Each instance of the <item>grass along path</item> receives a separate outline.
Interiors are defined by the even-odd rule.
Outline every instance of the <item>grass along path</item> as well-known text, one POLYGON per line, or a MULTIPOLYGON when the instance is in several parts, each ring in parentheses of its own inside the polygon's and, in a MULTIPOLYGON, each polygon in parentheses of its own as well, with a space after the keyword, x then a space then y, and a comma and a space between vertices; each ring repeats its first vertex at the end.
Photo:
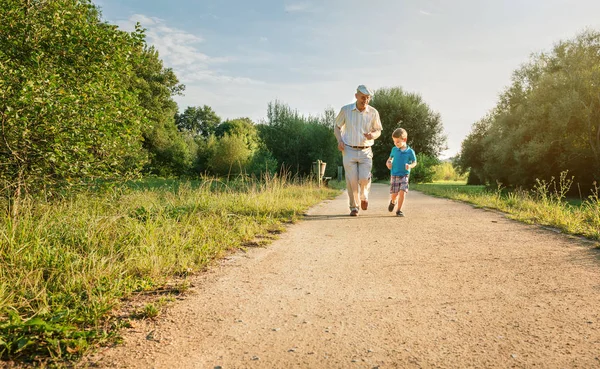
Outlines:
MULTIPOLYGON (((113 315, 124 299, 134 294, 163 289, 170 281, 178 280, 177 285, 170 285, 169 290, 173 295, 186 288, 185 277, 204 268, 213 260, 233 249, 270 242, 273 234, 280 232, 284 223, 293 222, 311 206, 325 199, 334 197, 340 191, 317 187, 311 184, 296 184, 276 179, 262 183, 206 181, 193 188, 191 183, 185 182, 149 189, 144 182, 137 189, 121 188, 102 193, 84 193, 67 200, 52 202, 29 202, 17 220, 5 217, 0 220, 0 359, 5 360, 55 362, 78 358, 92 346, 116 339, 119 327, 127 322, 113 315)), ((164 298, 157 303, 148 304, 135 316, 155 316, 164 298)))
POLYGON ((460 182, 444 182, 429 184, 412 184, 410 188, 430 195, 458 200, 473 204, 478 207, 497 209, 506 213, 510 218, 530 224, 537 224, 556 228, 567 234, 582 236, 592 240, 600 241, 600 193, 597 186, 591 196, 577 205, 573 205, 567 201, 565 195, 572 183, 563 175, 557 184, 553 181, 547 183, 540 180, 532 192, 518 191, 507 192, 500 188, 494 191, 486 190, 484 186, 468 186, 460 182))

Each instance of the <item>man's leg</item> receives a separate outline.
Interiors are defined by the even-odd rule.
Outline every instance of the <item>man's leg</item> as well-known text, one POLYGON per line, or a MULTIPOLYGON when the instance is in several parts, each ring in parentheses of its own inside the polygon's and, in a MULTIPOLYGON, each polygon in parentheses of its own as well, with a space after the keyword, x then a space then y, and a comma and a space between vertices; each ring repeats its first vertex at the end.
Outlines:
POLYGON ((368 202, 368 196, 370 191, 371 183, 372 157, 372 153, 371 149, 366 149, 359 152, 360 153, 360 157, 358 161, 358 176, 359 188, 360 200, 368 202))
POLYGON ((348 149, 344 150, 343 159, 343 163, 345 172, 345 176, 349 201, 350 210, 358 210, 359 206, 358 187, 359 189, 359 175, 357 162, 356 157, 356 150, 348 149))

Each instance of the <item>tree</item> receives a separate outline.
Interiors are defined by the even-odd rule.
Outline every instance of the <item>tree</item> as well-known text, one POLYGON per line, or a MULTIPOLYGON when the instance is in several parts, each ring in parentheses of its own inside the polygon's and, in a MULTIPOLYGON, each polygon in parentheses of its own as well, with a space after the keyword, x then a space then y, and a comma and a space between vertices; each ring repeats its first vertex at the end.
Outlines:
MULTIPOLYGON (((370 105, 379 111, 383 128, 382 137, 375 141, 373 148, 375 158, 388 157, 391 149, 391 134, 395 129, 400 127, 406 129, 408 133, 408 143, 416 152, 436 158, 446 147, 447 138, 444 134, 440 115, 432 110, 423 100, 419 94, 405 92, 399 87, 383 88, 376 91, 370 105)), ((389 175, 389 171, 385 165, 385 159, 373 162, 373 173, 376 178, 384 178, 389 175)))
POLYGON ((486 181, 484 169, 484 154, 485 152, 484 141, 490 126, 492 117, 489 114, 487 118, 484 118, 474 124, 470 133, 461 143, 461 151, 456 160, 456 165, 460 173, 463 174, 469 173, 467 180, 467 185, 476 185, 485 183, 486 181))
POLYGON ((244 141, 248 149, 253 153, 258 147, 260 142, 257 129, 251 119, 247 118, 237 118, 239 119, 227 120, 218 125, 215 130, 215 135, 220 138, 226 135, 235 135, 241 137, 244 141))
POLYGON ((144 45, 144 34, 139 28, 131 33, 121 31, 115 26, 103 23, 96 8, 88 0, 57 0, 37 1, 5 0, 0 3, 0 138, 0 178, 4 195, 16 200, 26 191, 37 191, 46 186, 75 183, 84 179, 120 176, 137 173, 145 161, 141 147, 141 126, 146 123, 135 92, 130 89, 135 64, 139 62, 139 51, 144 45))
POLYGON ((215 174, 222 176, 227 175, 234 175, 244 173, 247 165, 251 157, 252 153, 247 146, 243 137, 238 135, 233 134, 233 135, 226 134, 217 141, 213 154, 209 162, 209 169, 215 174))
POLYGON ((512 85, 501 95, 498 104, 484 121, 485 126, 476 124, 462 146, 461 163, 463 167, 470 166, 479 179, 488 183, 499 182, 506 186, 519 186, 529 188, 535 185, 537 179, 548 181, 566 171, 575 177, 583 189, 591 187, 593 182, 600 180, 600 32, 586 31, 571 40, 558 42, 550 52, 533 55, 529 61, 513 73, 512 85))
POLYGON ((144 169, 147 172, 163 176, 180 176, 190 172, 195 159, 196 145, 193 140, 187 138, 177 128, 175 124, 175 117, 178 108, 173 98, 174 94, 179 96, 186 86, 180 84, 172 69, 164 67, 155 48, 152 46, 141 49, 139 61, 135 66, 136 78, 133 79, 131 89, 137 93, 139 102, 143 109, 148 123, 142 126, 143 146, 147 151, 149 160, 144 169))
POLYGON ((341 155, 337 149, 337 142, 333 133, 332 112, 326 110, 324 115, 320 117, 306 117, 293 110, 289 106, 278 101, 269 103, 267 111, 267 120, 258 126, 260 138, 278 162, 279 167, 284 167, 293 173, 307 176, 312 170, 312 163, 317 160, 321 160, 327 162, 326 175, 331 177, 336 173, 337 165, 341 165, 341 155))
POLYGON ((182 114, 176 114, 176 124, 180 131, 186 131, 196 136, 200 136, 206 138, 212 134, 214 134, 216 129, 220 122, 220 117, 213 111, 211 107, 205 105, 201 107, 187 107, 182 114))

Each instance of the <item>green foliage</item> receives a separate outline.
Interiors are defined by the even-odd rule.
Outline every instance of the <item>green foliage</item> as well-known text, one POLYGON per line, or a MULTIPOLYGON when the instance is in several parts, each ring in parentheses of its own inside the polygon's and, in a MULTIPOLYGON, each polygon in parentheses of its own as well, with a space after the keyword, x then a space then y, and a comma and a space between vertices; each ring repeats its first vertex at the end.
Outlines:
POLYGON ((313 161, 321 160, 327 163, 326 176, 336 176, 337 166, 342 164, 341 154, 337 149, 337 142, 333 133, 333 125, 334 115, 332 110, 327 110, 323 117, 304 117, 283 103, 276 101, 268 104, 267 120, 258 126, 260 138, 265 145, 278 162, 278 166, 293 173, 304 175, 310 174, 313 161))
POLYGON ((278 168, 278 163, 276 158, 262 144, 263 147, 259 148, 253 155, 250 162, 246 168, 246 173, 254 176, 258 178, 262 178, 265 174, 271 176, 277 173, 278 168))
POLYGON ((405 128, 408 133, 408 144, 418 153, 426 154, 431 157, 437 157, 446 147, 446 137, 443 133, 443 128, 439 113, 435 112, 425 103, 420 95, 415 93, 406 93, 399 87, 383 88, 376 91, 370 104, 379 111, 383 129, 382 136, 376 140, 373 149, 374 154, 373 173, 376 178, 385 178, 390 174, 385 164, 385 160, 388 156, 393 144, 391 136, 393 131, 397 128, 405 128))
POLYGON ((176 124, 180 131, 184 132, 188 132, 194 136, 201 136, 206 138, 214 134, 221 120, 219 116, 213 111, 211 107, 205 105, 201 107, 194 107, 190 106, 185 109, 183 113, 179 114, 176 114, 175 119, 176 124))
POLYGON ((460 175, 457 171, 452 163, 447 161, 443 162, 433 167, 434 171, 433 181, 460 181, 466 179, 467 174, 460 175))
POLYGON ((227 120, 219 124, 215 130, 215 135, 220 138, 227 134, 230 135, 234 135, 242 138, 247 148, 253 152, 258 148, 260 142, 257 129, 251 119, 247 118, 237 118, 239 119, 227 120))
POLYGON ((196 161, 193 170, 193 172, 201 174, 208 174, 210 169, 210 162, 212 158, 216 155, 216 150, 218 142, 218 137, 212 135, 207 138, 197 137, 193 139, 195 143, 197 148, 196 157, 196 161))
POLYGON ((410 177, 410 181, 416 183, 428 183, 433 182, 436 171, 436 166, 440 163, 438 159, 429 155, 421 153, 417 153, 417 165, 411 170, 410 177))
POLYGON ((225 134, 222 138, 217 141, 209 161, 208 168, 211 172, 219 176, 226 176, 240 174, 245 172, 245 168, 251 157, 252 153, 248 147, 244 136, 233 134, 234 135, 225 134))
POLYGON ((456 160, 456 165, 460 174, 469 173, 467 184, 477 185, 486 183, 486 176, 484 170, 484 165, 485 161, 484 156, 485 151, 484 140, 493 120, 493 116, 489 115, 474 124, 470 133, 463 141, 461 145, 461 151, 456 160))
POLYGON ((558 173, 569 170, 584 191, 590 191, 592 182, 600 180, 600 32, 587 30, 571 40, 558 42, 550 52, 533 55, 530 61, 514 72, 512 84, 501 96, 497 105, 487 117, 475 124, 471 133, 463 143, 460 164, 464 171, 470 169, 472 178, 484 183, 500 182, 507 186, 532 188, 538 179, 547 181, 558 173))
POLYGON ((277 169, 277 162, 260 139, 257 127, 248 117, 224 121, 215 127, 215 134, 205 138, 200 136, 196 137, 197 151, 196 171, 200 173, 207 173, 219 176, 225 176, 241 174, 254 175, 259 178, 265 173, 274 174, 277 169))
POLYGON ((136 94, 130 87, 143 43, 144 36, 141 30, 131 33, 120 31, 114 26, 101 22, 97 9, 88 0, 56 0, 23 2, 19 0, 0 1, 0 120, 2 124, 0 134, 0 182, 5 196, 21 196, 22 191, 38 191, 44 186, 75 183, 83 178, 98 178, 119 176, 137 172, 143 164, 145 155, 141 149, 141 128, 146 122, 136 94))
POLYGON ((132 89, 137 93, 139 102, 143 108, 148 122, 142 126, 143 146, 148 151, 149 161, 144 168, 145 172, 162 176, 179 176, 189 174, 196 158, 196 145, 189 135, 180 133, 175 124, 175 117, 178 107, 172 97, 184 91, 184 86, 179 83, 177 78, 170 68, 164 68, 157 52, 154 47, 145 47, 140 53, 139 62, 135 64, 136 77, 132 83, 132 89))

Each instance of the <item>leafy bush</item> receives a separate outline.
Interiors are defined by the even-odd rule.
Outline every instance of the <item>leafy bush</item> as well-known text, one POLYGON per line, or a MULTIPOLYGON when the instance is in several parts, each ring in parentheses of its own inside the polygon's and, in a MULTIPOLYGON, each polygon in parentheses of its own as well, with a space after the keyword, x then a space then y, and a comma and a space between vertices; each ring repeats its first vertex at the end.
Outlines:
POLYGON ((132 33, 122 31, 102 21, 98 10, 87 0, 54 0, 40 1, 2 0, 0 4, 0 104, 3 128, 0 132, 0 188, 5 196, 19 198, 23 192, 43 190, 46 185, 75 183, 82 179, 121 176, 138 172, 147 158, 141 146, 141 126, 146 124, 144 112, 139 103, 137 92, 130 88, 135 75, 134 66, 139 60, 144 43, 144 33, 139 29, 132 33))
POLYGON ((266 148, 262 148, 255 152, 250 161, 246 169, 247 174, 252 175, 258 178, 262 178, 264 174, 273 175, 278 171, 278 165, 277 161, 270 152, 266 148))
POLYGON ((245 172, 246 166, 251 156, 251 152, 242 136, 225 134, 222 138, 218 140, 212 156, 209 161, 208 166, 212 173, 221 176, 226 176, 239 174, 245 172))
POLYGON ((420 183, 429 183, 433 182, 435 174, 435 169, 439 162, 437 158, 421 153, 417 153, 417 165, 411 170, 410 179, 411 182, 420 183))
POLYGON ((434 174, 433 181, 457 181, 466 180, 467 174, 461 174, 457 172, 454 166, 451 162, 442 162, 434 167, 434 174))

